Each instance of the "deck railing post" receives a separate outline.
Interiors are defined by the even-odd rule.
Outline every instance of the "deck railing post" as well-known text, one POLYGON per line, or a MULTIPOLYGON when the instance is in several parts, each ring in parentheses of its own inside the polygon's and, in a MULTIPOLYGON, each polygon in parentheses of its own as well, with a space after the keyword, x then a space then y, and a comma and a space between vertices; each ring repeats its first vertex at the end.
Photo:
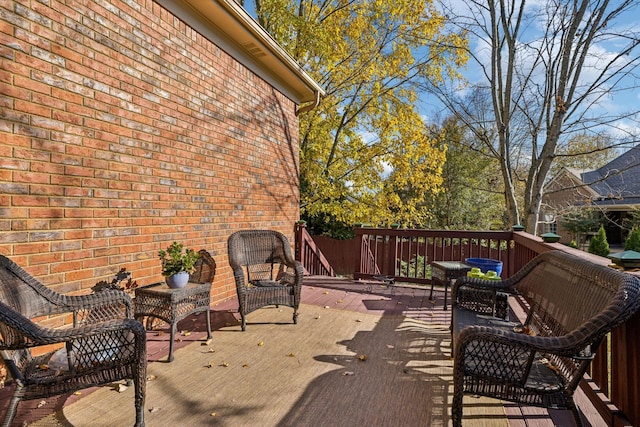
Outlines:
POLYGON ((305 265, 303 246, 304 246, 304 240, 303 229, 306 228, 306 222, 302 221, 298 221, 295 225, 294 230, 295 238, 294 251, 294 255, 295 259, 299 261, 304 265, 305 265))
POLYGON ((354 273, 359 273, 363 271, 362 259, 367 256, 362 252, 366 250, 365 249, 363 243, 363 234, 361 226, 355 226, 354 229, 356 241, 355 246, 357 249, 355 260, 354 273))
POLYGON ((387 256, 384 274, 390 276, 396 276, 396 267, 398 256, 398 236, 393 235, 389 235, 387 238, 386 252, 387 256))
POLYGON ((612 359, 611 364, 611 389, 609 395, 610 399, 631 423, 631 425, 640 425, 640 313, 637 313, 626 322, 613 330, 611 334, 612 359))

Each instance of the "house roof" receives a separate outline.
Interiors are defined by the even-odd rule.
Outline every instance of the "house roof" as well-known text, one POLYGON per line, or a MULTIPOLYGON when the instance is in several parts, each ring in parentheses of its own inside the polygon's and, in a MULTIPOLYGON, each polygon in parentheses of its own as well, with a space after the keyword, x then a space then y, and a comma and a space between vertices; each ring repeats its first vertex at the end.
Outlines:
POLYGON ((582 173, 580 177, 583 182, 600 195, 601 199, 596 202, 599 204, 629 204, 632 200, 637 203, 640 199, 640 144, 624 153, 615 159, 598 169, 593 171, 582 173))
POLYGON ((309 107, 315 107, 325 92, 276 41, 234 0, 155 0, 161 5, 261 77, 267 81, 299 105, 306 103, 312 103, 309 107))

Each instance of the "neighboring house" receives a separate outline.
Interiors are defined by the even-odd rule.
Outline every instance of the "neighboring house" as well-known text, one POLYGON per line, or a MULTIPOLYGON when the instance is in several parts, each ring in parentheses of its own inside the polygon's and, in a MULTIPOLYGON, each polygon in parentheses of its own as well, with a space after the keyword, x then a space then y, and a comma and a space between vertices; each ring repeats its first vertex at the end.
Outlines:
POLYGON ((324 92, 299 66, 234 0, 54 0, 35 2, 4 0, 0 5, 0 250, 57 292, 85 292, 98 281, 111 278, 121 268, 126 268, 141 286, 162 280, 157 252, 175 240, 189 247, 209 250, 218 265, 212 296, 214 301, 236 294, 227 257, 227 237, 237 229, 264 228, 280 230, 293 241, 294 224, 299 218, 299 167, 298 114, 315 106, 324 92))
POLYGON ((573 237, 570 232, 563 227, 563 219, 578 212, 584 212, 588 209, 598 215, 604 225, 607 232, 607 237, 610 244, 623 244, 628 231, 622 227, 624 220, 630 217, 631 212, 640 210, 640 146, 636 146, 600 168, 592 171, 581 171, 564 168, 546 184, 541 211, 539 234, 547 232, 555 232, 563 236, 563 242, 569 242, 573 237))

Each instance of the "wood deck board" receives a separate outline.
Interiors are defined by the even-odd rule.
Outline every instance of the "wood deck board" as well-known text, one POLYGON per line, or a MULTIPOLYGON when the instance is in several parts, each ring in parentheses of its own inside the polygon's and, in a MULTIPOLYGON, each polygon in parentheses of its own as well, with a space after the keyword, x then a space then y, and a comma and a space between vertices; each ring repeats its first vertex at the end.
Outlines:
MULTIPOLYGON (((349 323, 362 322, 370 327, 358 324, 360 332, 346 342, 336 342, 336 361, 349 356, 352 362, 343 362, 337 369, 352 369, 353 354, 361 351, 374 355, 400 348, 409 348, 421 356, 415 360, 407 359, 398 365, 398 374, 410 381, 390 386, 397 398, 394 402, 415 402, 410 409, 416 416, 403 419, 406 409, 402 404, 384 408, 389 414, 380 413, 367 415, 357 421, 372 425, 398 425, 385 416, 392 414, 406 425, 436 425, 450 425, 449 415, 452 390, 449 352, 450 348, 449 330, 450 310, 443 310, 443 289, 435 288, 435 302, 428 300, 430 288, 398 285, 393 290, 384 286, 374 286, 369 293, 362 284, 350 280, 321 277, 306 277, 302 295, 302 304, 299 325, 291 325, 290 307, 269 308, 251 313, 248 317, 247 333, 240 332, 237 301, 233 298, 212 306, 211 319, 214 336, 209 346, 215 349, 233 346, 224 344, 230 337, 235 347, 239 340, 276 339, 270 335, 259 339, 259 331, 270 329, 273 323, 277 334, 286 329, 298 332, 305 323, 326 321, 341 316, 336 313, 345 312, 346 325, 332 325, 315 336, 304 338, 292 352, 304 352, 306 345, 321 339, 330 340, 341 330, 348 337, 349 323), (431 377, 428 396, 422 396, 423 390, 405 386, 431 377)), ((254 425, 259 418, 261 425, 303 425, 307 422, 322 426, 325 419, 321 411, 327 411, 327 405, 348 412, 344 396, 334 397, 322 392, 322 388, 344 380, 342 374, 331 374, 325 363, 312 368, 312 375, 321 375, 307 385, 299 384, 293 394, 283 390, 279 405, 288 410, 268 415, 285 420, 272 424, 264 419, 265 414, 251 405, 238 405, 243 399, 258 401, 250 396, 251 388, 235 400, 229 400, 212 390, 212 396, 221 406, 215 409, 238 421, 232 425, 254 425), (256 414, 244 418, 231 413, 237 405, 256 414), (301 404, 308 409, 299 413, 290 401, 301 404)), ((512 427, 533 426, 574 425, 569 411, 549 411, 521 406, 492 399, 465 396, 464 427, 478 425, 508 425, 512 427)), ((176 360, 202 357, 192 352, 203 353, 206 329, 203 314, 196 314, 179 322, 175 351, 176 360)), ((165 363, 169 334, 165 324, 148 333, 149 370, 167 375, 179 366, 177 362, 165 363)), ((349 390, 350 397, 367 401, 379 394, 370 394, 368 381, 349 390)), ((357 425, 355 418, 342 414, 337 417, 326 414, 326 426, 357 425)), ((179 388, 197 389, 202 386, 200 375, 186 377, 179 388)), ((584 411, 588 418, 586 425, 599 427, 607 425, 590 409, 584 411)), ((105 410, 99 401, 88 405, 83 411, 89 413, 105 410)), ((386 375, 392 365, 386 362, 377 367, 380 376, 386 375)), ((147 426, 154 427, 162 417, 147 415, 147 426)), ((133 406, 131 397, 120 396, 122 407, 133 406)), ((264 363, 261 359, 247 358, 247 364, 252 366, 264 363)), ((372 406, 388 405, 387 399, 369 401, 372 406)), ((191 421, 203 424, 202 414, 194 415, 191 421)), ((384 387, 394 381, 392 376, 376 387, 384 387)), ((588 405, 581 400, 587 398, 577 396, 579 406, 588 405)), ((82 402, 85 398, 67 400, 67 406, 73 401, 82 402)), ((95 393, 114 393, 102 388, 95 393)), ((252 350, 257 342, 244 344, 252 350)), ((147 411, 155 403, 147 400, 147 411)), ((73 426, 91 425, 79 422, 73 426)), ((223 422, 213 422, 217 425, 228 425, 223 422)))

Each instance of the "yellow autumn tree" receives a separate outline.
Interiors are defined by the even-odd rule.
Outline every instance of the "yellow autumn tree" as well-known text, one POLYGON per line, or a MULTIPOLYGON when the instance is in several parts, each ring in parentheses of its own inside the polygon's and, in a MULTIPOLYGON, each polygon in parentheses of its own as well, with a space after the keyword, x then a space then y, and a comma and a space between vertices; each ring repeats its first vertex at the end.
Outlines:
POLYGON ((445 158, 445 151, 439 148, 438 137, 425 124, 418 107, 418 84, 426 74, 436 82, 441 75, 456 76, 456 71, 466 60, 466 35, 444 32, 445 18, 438 13, 430 0, 353 0, 318 1, 314 0, 256 0, 254 6, 260 23, 304 68, 327 92, 318 107, 300 117, 300 155, 301 211, 304 216, 327 215, 340 222, 350 224, 362 222, 378 225, 397 223, 407 226, 419 226, 430 213, 423 208, 425 196, 439 191, 441 183, 441 168, 445 158))

